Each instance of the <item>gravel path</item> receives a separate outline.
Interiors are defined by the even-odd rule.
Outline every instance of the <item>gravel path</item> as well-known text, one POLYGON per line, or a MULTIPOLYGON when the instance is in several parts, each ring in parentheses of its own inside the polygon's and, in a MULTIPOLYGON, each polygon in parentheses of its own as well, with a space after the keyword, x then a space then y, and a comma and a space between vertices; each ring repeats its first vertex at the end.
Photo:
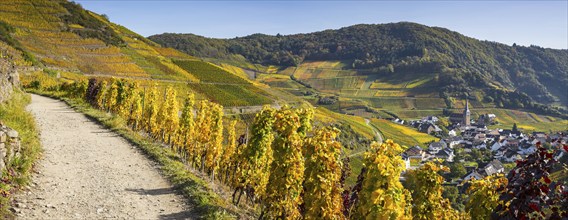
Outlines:
POLYGON ((75 112, 63 102, 32 94, 32 102, 27 109, 35 115, 41 134, 41 140, 44 153, 33 174, 31 187, 15 197, 15 211, 20 219, 107 219, 182 219, 191 218, 185 200, 174 192, 171 185, 160 175, 154 163, 149 160, 123 138, 86 118, 83 114, 75 112))

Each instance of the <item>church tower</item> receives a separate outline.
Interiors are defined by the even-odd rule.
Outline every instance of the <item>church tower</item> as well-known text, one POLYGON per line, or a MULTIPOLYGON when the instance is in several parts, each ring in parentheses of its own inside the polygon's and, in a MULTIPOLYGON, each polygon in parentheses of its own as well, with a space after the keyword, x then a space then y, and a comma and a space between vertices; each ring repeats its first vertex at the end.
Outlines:
POLYGON ((470 113, 471 115, 469 108, 469 103, 467 98, 466 100, 466 104, 463 114, 463 125, 466 126, 470 126, 471 124, 470 113))

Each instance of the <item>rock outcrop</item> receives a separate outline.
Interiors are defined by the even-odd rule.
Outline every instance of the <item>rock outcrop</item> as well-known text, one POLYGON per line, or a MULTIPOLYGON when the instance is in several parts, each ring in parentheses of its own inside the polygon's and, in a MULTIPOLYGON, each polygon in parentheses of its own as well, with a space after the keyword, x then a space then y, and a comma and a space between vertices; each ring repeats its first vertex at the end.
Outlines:
POLYGON ((20 140, 18 132, 8 127, 3 125, 0 120, 0 172, 4 170, 7 165, 16 157, 20 156, 21 147, 20 140))
POLYGON ((13 90, 19 86, 19 79, 18 72, 16 68, 13 63, 9 60, 8 59, 0 58, 0 103, 4 102, 5 101, 9 98, 13 91, 13 90))

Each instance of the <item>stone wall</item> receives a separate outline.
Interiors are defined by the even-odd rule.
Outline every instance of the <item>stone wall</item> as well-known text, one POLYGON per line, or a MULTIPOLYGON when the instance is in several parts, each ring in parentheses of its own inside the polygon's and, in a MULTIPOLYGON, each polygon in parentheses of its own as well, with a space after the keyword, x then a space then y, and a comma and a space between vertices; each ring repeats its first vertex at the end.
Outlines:
POLYGON ((7 165, 16 157, 20 156, 21 147, 20 140, 18 132, 8 127, 3 125, 0 120, 0 172, 4 170, 7 165))
POLYGON ((12 94, 13 90, 19 86, 19 78, 17 69, 15 67, 11 61, 7 59, 0 58, 0 103, 4 102, 5 101, 10 98, 11 93, 12 94))

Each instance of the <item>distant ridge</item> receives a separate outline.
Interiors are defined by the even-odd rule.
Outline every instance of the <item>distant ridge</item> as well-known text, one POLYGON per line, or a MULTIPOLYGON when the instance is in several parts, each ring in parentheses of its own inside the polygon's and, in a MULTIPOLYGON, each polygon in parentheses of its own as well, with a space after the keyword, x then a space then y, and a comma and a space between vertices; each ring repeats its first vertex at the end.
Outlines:
POLYGON ((397 72, 402 69, 416 73, 438 73, 439 91, 441 97, 464 97, 476 91, 482 91, 485 96, 490 96, 487 101, 495 102, 497 106, 512 108, 526 108, 540 112, 558 115, 567 113, 561 106, 568 106, 568 99, 565 88, 568 83, 568 50, 550 49, 534 46, 527 47, 515 45, 511 46, 494 42, 478 40, 444 28, 433 27, 407 22, 383 24, 359 24, 335 30, 328 30, 306 34, 280 35, 275 36, 258 34, 230 39, 213 39, 191 34, 176 34, 166 33, 148 37, 154 42, 183 51, 193 56, 213 58, 225 60, 243 57, 249 62, 284 67, 295 66, 303 62, 310 61, 340 60, 349 63, 346 68, 355 69, 371 69, 397 72), (549 103, 560 107, 549 107, 549 103))

